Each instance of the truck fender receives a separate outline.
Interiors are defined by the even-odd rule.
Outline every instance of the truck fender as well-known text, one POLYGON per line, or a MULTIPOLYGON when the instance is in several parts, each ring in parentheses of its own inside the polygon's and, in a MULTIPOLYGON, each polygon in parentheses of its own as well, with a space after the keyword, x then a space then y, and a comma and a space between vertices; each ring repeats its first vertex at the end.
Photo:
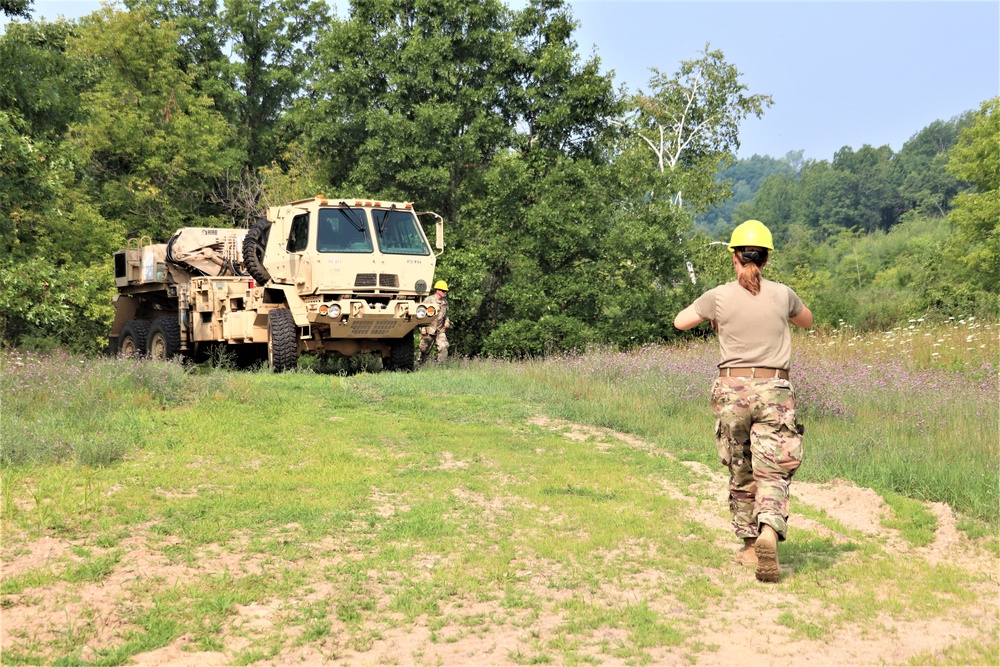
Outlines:
POLYGON ((112 297, 112 302, 115 308, 115 318, 111 329, 110 336, 116 338, 126 322, 135 319, 139 304, 139 299, 129 296, 117 294, 112 297))
POLYGON ((309 326, 308 313, 295 287, 290 285, 272 284, 268 286, 268 290, 281 290, 284 294, 284 300, 292 314, 296 325, 301 327, 305 327, 309 326))

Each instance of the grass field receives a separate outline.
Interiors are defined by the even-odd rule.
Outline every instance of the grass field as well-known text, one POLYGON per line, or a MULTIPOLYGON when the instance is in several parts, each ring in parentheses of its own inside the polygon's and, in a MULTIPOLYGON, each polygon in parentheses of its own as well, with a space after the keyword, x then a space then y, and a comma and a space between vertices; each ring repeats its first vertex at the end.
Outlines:
POLYGON ((706 400, 716 354, 713 342, 518 363, 465 360, 406 374, 242 373, 161 363, 3 353, 0 371, 2 455, 2 664, 122 664, 175 652, 173 664, 612 664, 725 664, 753 638, 748 616, 766 624, 775 646, 770 664, 785 664, 803 648, 829 663, 998 664, 997 640, 998 470, 997 338, 995 325, 956 321, 931 325, 921 321, 878 336, 857 336, 850 329, 797 336, 794 379, 807 426, 805 461, 793 484, 792 533, 779 550, 784 571, 781 583, 766 587, 731 562, 734 549, 706 400), (868 524, 841 510, 864 500, 871 509, 868 524))

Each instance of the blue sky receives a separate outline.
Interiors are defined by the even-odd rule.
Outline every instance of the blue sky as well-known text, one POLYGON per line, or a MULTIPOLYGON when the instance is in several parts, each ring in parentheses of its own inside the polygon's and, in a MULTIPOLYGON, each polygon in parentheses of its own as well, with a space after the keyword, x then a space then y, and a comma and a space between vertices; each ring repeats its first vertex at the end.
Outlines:
MULTIPOLYGON (((742 127, 740 158, 759 153, 779 157, 792 150, 804 150, 806 158, 829 160, 842 146, 889 145, 897 152, 912 135, 935 120, 947 120, 1000 94, 1000 3, 996 0, 965 2, 844 1, 814 2, 808 0, 767 2, 569 0, 579 25, 575 38, 584 57, 597 53, 605 71, 615 70, 616 82, 634 91, 647 85, 650 66, 672 74, 683 60, 694 59, 708 42, 739 68, 751 93, 772 94, 775 103, 760 120, 748 119, 742 127)), ((78 18, 101 6, 98 0, 34 0, 34 16, 78 18)), ((345 16, 347 1, 328 2, 345 16)), ((524 0, 507 0, 512 7, 524 7, 524 0)))

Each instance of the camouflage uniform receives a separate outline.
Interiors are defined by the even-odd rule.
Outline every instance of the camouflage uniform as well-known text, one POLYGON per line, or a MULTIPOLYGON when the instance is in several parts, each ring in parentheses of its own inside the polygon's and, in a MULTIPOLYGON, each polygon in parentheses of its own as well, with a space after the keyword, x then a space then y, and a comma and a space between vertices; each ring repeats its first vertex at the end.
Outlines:
POLYGON ((711 403, 716 419, 716 436, 720 462, 730 468, 729 494, 732 523, 738 537, 757 538, 759 524, 770 524, 782 541, 786 538, 790 480, 802 461, 802 438, 797 425, 794 391, 788 379, 753 379, 746 377, 719 377, 713 382, 711 403))
POLYGON ((446 335, 446 324, 450 326, 450 321, 448 317, 448 301, 447 296, 439 298, 436 294, 425 300, 424 304, 436 306, 436 314, 434 320, 427 326, 419 328, 421 336, 419 347, 418 363, 422 362, 423 358, 429 353, 431 347, 436 343, 438 352, 437 361, 442 362, 447 358, 449 345, 446 335))

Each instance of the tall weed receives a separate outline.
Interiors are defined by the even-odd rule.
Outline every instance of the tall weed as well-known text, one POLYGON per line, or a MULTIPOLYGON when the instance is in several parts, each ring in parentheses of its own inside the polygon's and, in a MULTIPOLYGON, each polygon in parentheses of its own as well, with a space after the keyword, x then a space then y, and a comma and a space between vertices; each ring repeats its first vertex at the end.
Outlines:
POLYGON ((141 446, 144 437, 152 427, 152 411, 180 404, 211 387, 210 381, 195 382, 180 363, 77 357, 59 351, 44 355, 6 349, 0 355, 0 462, 4 465, 69 461, 86 466, 108 465, 141 446))
MULTIPOLYGON (((796 333, 794 337, 793 383, 806 430, 806 456, 798 478, 823 480, 840 477, 884 491, 927 500, 947 502, 957 509, 1000 528, 1000 450, 1000 406, 998 402, 996 324, 961 318, 933 323, 918 317, 906 325, 878 334, 861 334, 849 327, 796 333)), ((545 408, 560 417, 623 430, 659 440, 682 456, 714 464, 708 393, 719 360, 715 339, 701 339, 670 347, 647 347, 627 353, 596 349, 586 354, 530 361, 512 365, 484 364, 478 371, 505 375, 518 389, 545 398, 545 408)))

